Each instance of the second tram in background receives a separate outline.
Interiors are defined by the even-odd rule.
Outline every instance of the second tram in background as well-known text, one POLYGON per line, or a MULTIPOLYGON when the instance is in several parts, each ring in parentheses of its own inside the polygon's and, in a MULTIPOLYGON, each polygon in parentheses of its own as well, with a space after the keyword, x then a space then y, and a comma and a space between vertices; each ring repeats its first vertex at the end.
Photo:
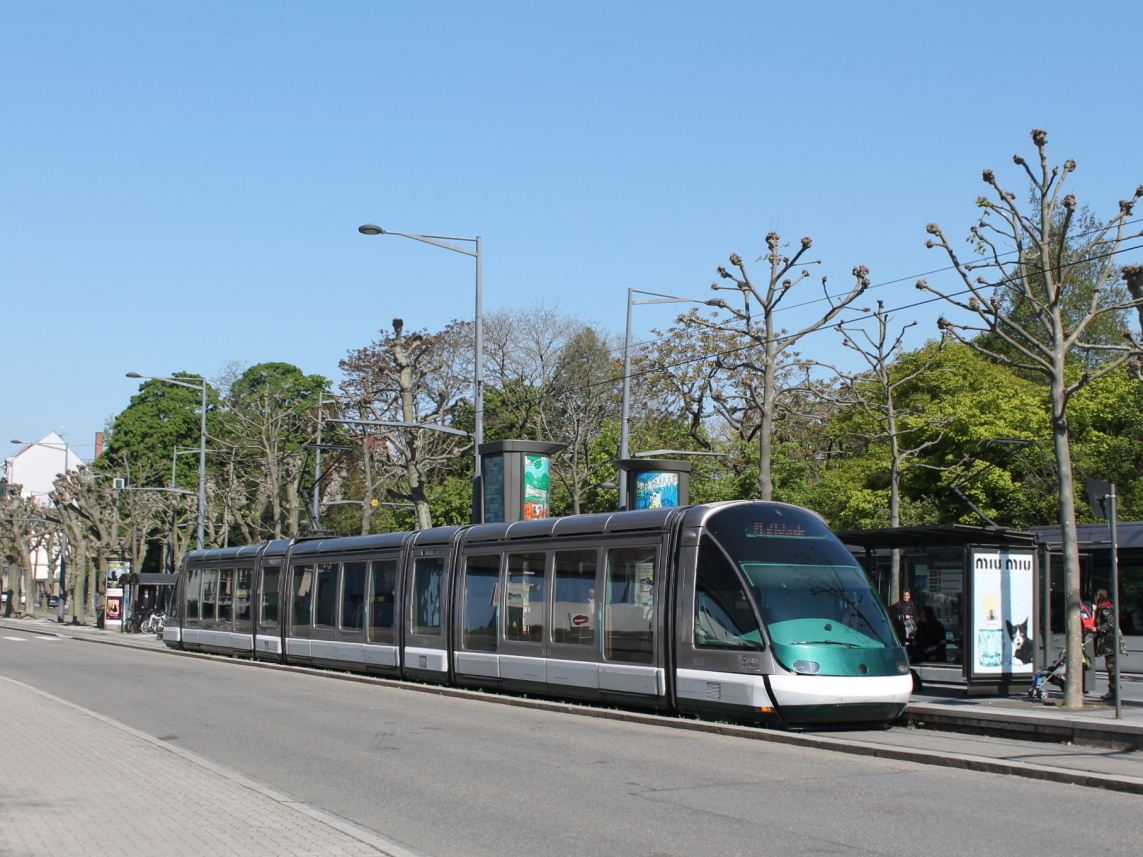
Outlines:
POLYGON ((817 515, 799 507, 764 501, 735 502, 458 527, 369 536, 285 540, 257 546, 191 552, 182 565, 163 639, 173 647, 371 673, 379 676, 581 700, 786 727, 848 723, 887 723, 901 715, 913 687, 908 662, 881 603, 858 564, 817 515))

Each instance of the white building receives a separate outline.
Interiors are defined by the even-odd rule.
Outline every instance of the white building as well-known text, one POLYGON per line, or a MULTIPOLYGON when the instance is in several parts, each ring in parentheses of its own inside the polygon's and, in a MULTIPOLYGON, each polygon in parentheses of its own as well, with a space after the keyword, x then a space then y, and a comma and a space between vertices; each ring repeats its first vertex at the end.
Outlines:
MULTIPOLYGON (((49 497, 57 475, 77 469, 83 462, 59 434, 52 432, 39 440, 25 444, 16 452, 5 460, 3 477, 6 484, 20 484, 22 495, 45 507, 53 505, 49 497)), ((58 579, 58 566, 49 567, 49 558, 46 550, 40 549, 33 554, 34 574, 38 589, 43 585, 48 592, 54 590, 50 582, 58 579)))

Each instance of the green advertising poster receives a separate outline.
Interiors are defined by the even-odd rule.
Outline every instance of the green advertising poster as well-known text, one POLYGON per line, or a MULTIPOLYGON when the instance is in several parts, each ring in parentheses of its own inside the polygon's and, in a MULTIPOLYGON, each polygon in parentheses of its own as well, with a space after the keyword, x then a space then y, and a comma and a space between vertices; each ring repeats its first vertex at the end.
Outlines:
POLYGON ((524 462, 524 520, 550 518, 550 457, 542 455, 526 455, 524 462))

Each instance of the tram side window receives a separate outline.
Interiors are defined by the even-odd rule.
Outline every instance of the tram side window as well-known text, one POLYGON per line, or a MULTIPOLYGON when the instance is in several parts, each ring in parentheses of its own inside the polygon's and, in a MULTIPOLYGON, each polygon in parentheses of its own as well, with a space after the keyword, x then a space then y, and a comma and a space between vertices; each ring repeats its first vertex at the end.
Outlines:
POLYGON ((369 638, 371 642, 390 643, 395 642, 394 621, 394 609, 397 563, 397 559, 372 560, 370 588, 370 631, 369 638))
POLYGON ((280 566, 264 567, 262 575, 261 614, 260 622, 264 625, 277 625, 279 618, 278 614, 279 606, 280 566))
POLYGON ((202 578, 202 569, 194 569, 188 571, 187 575, 185 599, 186 603, 185 620, 197 623, 200 618, 200 601, 202 578))
POLYGON ((526 642, 541 642, 543 638, 543 625, 546 603, 545 572, 545 553, 527 553, 509 554, 507 562, 507 583, 505 597, 505 621, 504 634, 506 640, 526 642))
POLYGON ((233 587, 234 569, 222 569, 218 571, 219 577, 218 591, 217 618, 220 624, 230 625, 232 620, 233 596, 233 587))
POLYGON ((324 630, 331 630, 336 627, 338 563, 322 563, 317 566, 315 601, 313 613, 315 627, 324 630))
POLYGON ((367 564, 362 562, 347 562, 343 564, 341 627, 344 630, 361 631, 364 627, 364 610, 367 564))
POLYGON ((204 621, 214 622, 216 614, 218 571, 214 569, 203 569, 203 576, 201 611, 201 616, 204 621))
POLYGON ((607 552, 604 623, 604 654, 608 659, 636 663, 652 663, 654 658, 654 572, 656 556, 656 548, 639 546, 614 549, 607 552))
POLYGON ((499 581, 500 554, 468 556, 465 568, 463 612, 461 623, 462 629, 462 647, 469 650, 484 651, 496 651, 498 643, 499 581))
POLYGON ((252 569, 248 567, 236 569, 235 608, 235 616, 237 621, 248 625, 251 618, 250 592, 252 569))
POLYGON ((292 580, 291 599, 292 603, 291 616, 291 626, 294 631, 308 632, 312 622, 312 608, 315 568, 311 566, 295 566, 292 571, 292 580))
POLYGON ((438 556, 423 556, 414 559, 413 588, 413 601, 412 631, 416 634, 438 636, 441 630, 441 586, 443 571, 443 558, 438 556))
POLYGON ((715 546, 705 539, 700 549, 695 590, 694 640, 696 647, 759 649, 763 647, 760 627, 742 584, 734 570, 715 546))
POLYGON ((554 553, 553 584, 552 638, 554 643, 592 645, 595 640, 596 612, 596 592, 597 550, 561 550, 554 553))

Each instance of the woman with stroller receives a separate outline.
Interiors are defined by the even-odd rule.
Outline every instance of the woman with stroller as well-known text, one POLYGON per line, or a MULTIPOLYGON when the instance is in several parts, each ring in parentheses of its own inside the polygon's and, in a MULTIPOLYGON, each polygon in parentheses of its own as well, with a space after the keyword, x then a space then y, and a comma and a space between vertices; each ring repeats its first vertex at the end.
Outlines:
POLYGON ((1109 690, 1101 699, 1108 701, 1114 701, 1116 697, 1116 669, 1118 649, 1118 641, 1116 635, 1114 608, 1107 590, 1101 588, 1094 597, 1095 615, 1094 644, 1094 653, 1096 657, 1104 657, 1108 678, 1109 690))

